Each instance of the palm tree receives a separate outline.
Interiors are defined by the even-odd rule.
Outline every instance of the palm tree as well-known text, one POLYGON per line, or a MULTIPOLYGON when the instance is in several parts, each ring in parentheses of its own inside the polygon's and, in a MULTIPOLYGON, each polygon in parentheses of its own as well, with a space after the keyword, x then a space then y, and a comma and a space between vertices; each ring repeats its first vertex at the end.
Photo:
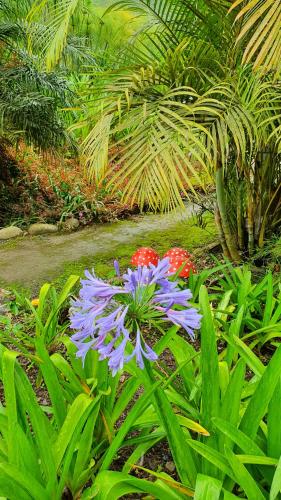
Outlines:
MULTIPOLYGON (((237 42, 242 40, 246 42, 244 47, 243 62, 249 62, 254 60, 254 67, 264 66, 266 70, 276 70, 280 73, 281 37, 280 29, 281 21, 281 5, 279 0, 202 0, 198 3, 193 0, 129 0, 113 1, 108 0, 107 4, 111 4, 110 9, 117 7, 137 10, 142 13, 147 13, 151 20, 151 13, 154 17, 153 24, 160 25, 162 32, 164 26, 173 40, 176 36, 175 32, 186 32, 186 20, 195 28, 193 35, 198 29, 198 24, 194 23, 194 19, 202 21, 201 31, 205 23, 208 33, 211 29, 219 35, 218 41, 222 41, 220 30, 222 20, 228 9, 235 14, 235 19, 238 26, 237 42), (221 14, 219 26, 216 22, 218 13, 221 14), (240 12, 236 11, 240 6, 240 12)), ((50 68, 57 63, 64 49, 67 39, 67 34, 70 27, 72 17, 78 7, 89 3, 86 0, 36 0, 25 0, 26 4, 32 4, 28 20, 33 21, 41 15, 45 16, 46 30, 43 37, 46 56, 46 64, 50 68)), ((7 6, 7 0, 0 1, 7 6)), ((14 0, 10 3, 18 3, 14 0)))
POLYGON ((37 57, 29 55, 27 51, 27 39, 25 18, 33 2, 28 0, 21 2, 21 10, 18 2, 2 0, 0 22, 0 112, 1 117, 0 134, 0 140, 24 139, 26 143, 31 143, 40 149, 57 148, 68 138, 63 122, 58 109, 69 104, 69 90, 66 80, 58 75, 40 70, 37 57))
MULTIPOLYGON (((118 8, 134 8, 145 16, 146 21, 130 47, 130 65, 96 75, 88 81, 88 105, 82 124, 88 133, 82 147, 82 154, 90 176, 98 182, 114 169, 115 173, 110 182, 116 189, 127 179, 123 197, 131 202, 148 203, 156 209, 166 209, 181 204, 183 194, 193 189, 191 177, 199 178, 203 172, 213 177, 216 188, 216 220, 225 256, 237 262, 243 253, 251 254, 256 244, 263 245, 265 235, 277 229, 281 214, 280 197, 280 161, 277 131, 280 127, 281 88, 277 78, 279 69, 277 57, 281 42, 278 32, 269 31, 260 7, 264 0, 259 0, 253 14, 252 7, 255 2, 251 1, 247 10, 244 3, 240 14, 237 10, 241 2, 236 0, 227 16, 231 3, 227 0, 199 0, 125 0, 118 3, 118 8), (254 65, 246 64, 256 56, 254 65)), ((60 25, 56 24, 49 18, 49 26, 66 32, 75 2, 64 0, 60 25)), ((64 43, 64 34, 57 45, 48 46, 47 60, 50 65, 56 61, 64 43)), ((279 19, 279 5, 271 0, 272 6, 277 8, 270 23, 272 31, 279 19)))
MULTIPOLYGON (((80 65, 91 65, 97 69, 110 66, 120 59, 125 43, 129 35, 138 24, 128 12, 125 16, 111 17, 102 15, 104 8, 97 8, 92 0, 34 0, 27 18, 29 29, 29 51, 38 54, 48 72, 62 65, 66 59, 68 72, 73 68, 73 61, 70 56, 75 56, 80 65)), ((104 1, 100 4, 108 3, 104 1)), ((77 66, 73 69, 77 70, 77 66)))

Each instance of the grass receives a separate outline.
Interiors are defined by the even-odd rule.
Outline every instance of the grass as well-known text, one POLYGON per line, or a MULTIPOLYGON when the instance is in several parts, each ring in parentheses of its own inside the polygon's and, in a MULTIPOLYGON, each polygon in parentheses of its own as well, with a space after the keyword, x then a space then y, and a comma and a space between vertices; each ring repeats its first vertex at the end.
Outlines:
POLYGON ((203 247, 214 240, 216 237, 216 229, 212 217, 206 216, 203 220, 205 227, 199 227, 196 223, 195 217, 187 221, 176 223, 172 228, 168 228, 165 232, 161 229, 131 238, 129 243, 122 243, 116 248, 114 248, 114 252, 108 252, 97 254, 93 257, 89 258, 83 258, 78 261, 65 263, 63 274, 53 281, 60 289, 65 282, 68 276, 72 274, 83 275, 86 268, 94 268, 97 275, 103 277, 107 277, 111 275, 113 271, 113 260, 118 259, 122 272, 130 265, 130 260, 132 255, 138 247, 147 246, 154 248, 161 256, 170 248, 174 246, 179 246, 185 248, 191 252, 199 247, 203 247))
MULTIPOLYGON (((129 235, 124 234, 124 241, 114 245, 112 249, 98 253, 93 256, 79 258, 70 262, 66 261, 60 273, 51 280, 59 291, 62 288, 68 277, 72 274, 82 276, 86 268, 90 269, 94 268, 97 275, 103 277, 109 277, 113 272, 113 260, 117 258, 120 264, 121 270, 125 270, 130 264, 130 260, 132 255, 138 247, 145 246, 153 247, 161 256, 170 248, 174 246, 180 246, 192 252, 199 247, 204 247, 216 239, 216 231, 214 222, 211 216, 204 216, 202 228, 196 225, 196 218, 191 218, 185 221, 176 222, 171 226, 164 229, 160 227, 155 230, 149 230, 143 233, 137 234, 130 233, 130 221, 119 222, 121 232, 123 223, 125 225, 129 235)), ((30 287, 24 284, 14 282, 7 283, 0 279, 0 287, 15 290, 28 297, 33 297, 37 295, 40 287, 44 283, 39 279, 34 285, 30 287)), ((103 225, 103 232, 107 230, 109 239, 112 229, 111 225, 103 225)), ((9 243, 4 244, 7 252, 16 245, 16 240, 13 240, 11 247, 9 243)), ((81 242, 83 242, 83 232, 81 232, 81 242)), ((131 222, 132 228, 135 222, 131 222)))

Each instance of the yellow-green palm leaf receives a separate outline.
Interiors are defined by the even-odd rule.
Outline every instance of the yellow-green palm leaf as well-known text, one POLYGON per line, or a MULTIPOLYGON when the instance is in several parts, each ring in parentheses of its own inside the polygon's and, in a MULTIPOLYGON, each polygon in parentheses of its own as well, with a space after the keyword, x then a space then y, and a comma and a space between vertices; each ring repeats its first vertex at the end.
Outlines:
POLYGON ((31 50, 34 43, 40 49, 45 58, 46 69, 51 70, 59 61, 65 46, 71 18, 77 7, 79 0, 60 0, 57 2, 51 2, 48 0, 37 0, 34 3, 28 16, 29 26, 29 43, 31 50), (42 24, 43 29, 38 30, 37 22, 39 19, 42 24))
POLYGON ((246 39, 246 45, 244 51, 243 61, 246 62, 254 61, 254 67, 258 68, 262 66, 266 71, 271 70, 277 70, 279 73, 281 69, 281 0, 248 0, 245 5, 244 0, 235 0, 231 9, 241 6, 242 7, 236 18, 238 20, 243 20, 243 24, 237 41, 246 39))

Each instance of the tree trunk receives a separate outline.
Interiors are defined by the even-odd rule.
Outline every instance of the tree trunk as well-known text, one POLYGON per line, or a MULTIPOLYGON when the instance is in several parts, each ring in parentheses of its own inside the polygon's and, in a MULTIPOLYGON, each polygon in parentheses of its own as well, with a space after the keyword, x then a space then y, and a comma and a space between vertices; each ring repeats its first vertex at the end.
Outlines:
POLYGON ((244 230, 243 209, 243 194, 242 196, 243 185, 241 181, 240 180, 239 184, 237 196, 237 224, 238 244, 239 248, 242 252, 244 249, 245 242, 244 239, 244 230))
POLYGON ((215 221, 218 231, 219 239, 221 247, 222 247, 224 256, 229 260, 231 260, 231 258, 225 239, 221 223, 221 219, 219 211, 218 206, 216 206, 215 211, 215 221))
POLYGON ((217 204, 219 211, 221 223, 221 227, 231 261, 238 262, 242 259, 239 254, 235 240, 231 231, 227 214, 227 209, 225 197, 223 178, 223 170, 221 165, 219 165, 216 171, 216 190, 217 204))
POLYGON ((248 241, 248 248, 249 255, 250 257, 253 253, 254 249, 254 210, 253 203, 254 205, 251 189, 252 188, 248 187, 247 200, 247 221, 248 241))

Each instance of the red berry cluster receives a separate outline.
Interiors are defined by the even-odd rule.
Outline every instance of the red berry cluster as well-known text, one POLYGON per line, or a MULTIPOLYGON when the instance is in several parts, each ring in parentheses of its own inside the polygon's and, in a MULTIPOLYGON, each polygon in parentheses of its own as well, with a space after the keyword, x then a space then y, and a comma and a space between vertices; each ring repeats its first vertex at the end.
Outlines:
MULTIPOLYGON (((191 269, 193 273, 197 272, 195 266, 191 260, 190 261, 191 255, 187 251, 178 247, 176 247, 169 250, 164 256, 164 258, 169 258, 170 264, 170 272, 174 274, 181 268, 182 268, 179 274, 180 277, 188 277, 191 269)), ((131 263, 136 266, 143 266, 151 264, 156 265, 160 259, 159 255, 151 248, 147 247, 142 247, 137 250, 132 257, 131 263)))

